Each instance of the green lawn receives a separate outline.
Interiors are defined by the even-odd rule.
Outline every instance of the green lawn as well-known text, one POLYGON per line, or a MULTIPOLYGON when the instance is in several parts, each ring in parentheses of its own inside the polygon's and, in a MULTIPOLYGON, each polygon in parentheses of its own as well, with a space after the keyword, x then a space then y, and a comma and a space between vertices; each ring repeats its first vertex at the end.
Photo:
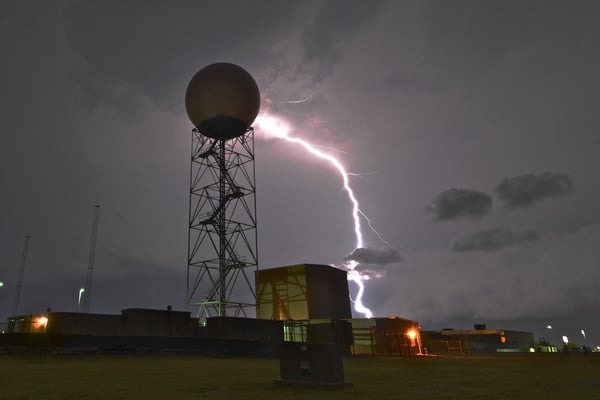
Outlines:
POLYGON ((344 361, 346 378, 354 384, 350 387, 332 388, 279 385, 272 382, 279 377, 278 361, 259 359, 160 356, 0 355, 0 399, 174 399, 178 400, 195 399, 281 399, 412 399, 416 400, 437 399, 509 399, 600 399, 600 355, 525 354, 489 357, 453 358, 349 358, 344 361))

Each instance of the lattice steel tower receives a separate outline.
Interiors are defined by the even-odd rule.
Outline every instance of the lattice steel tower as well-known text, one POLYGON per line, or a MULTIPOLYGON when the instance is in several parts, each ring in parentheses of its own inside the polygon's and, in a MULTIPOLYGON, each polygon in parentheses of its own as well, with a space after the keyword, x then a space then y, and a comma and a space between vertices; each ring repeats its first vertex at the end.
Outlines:
POLYGON ((246 308, 255 307, 256 298, 253 286, 254 272, 258 266, 254 153, 254 132, 251 125, 258 113, 260 102, 258 86, 250 74, 240 67, 230 63, 216 63, 203 68, 191 79, 186 92, 186 107, 188 115, 195 127, 192 132, 188 245, 187 290, 188 307, 198 307, 198 315, 201 320, 211 316, 246 316, 246 308))

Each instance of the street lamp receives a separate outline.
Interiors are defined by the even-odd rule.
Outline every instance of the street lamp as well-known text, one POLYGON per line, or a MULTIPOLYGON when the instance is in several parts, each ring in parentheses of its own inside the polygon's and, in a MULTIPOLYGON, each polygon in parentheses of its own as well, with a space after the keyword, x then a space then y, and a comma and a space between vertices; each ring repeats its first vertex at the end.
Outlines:
POLYGON ((585 331, 582 328, 581 333, 584 339, 585 345, 587 348, 588 346, 588 345, 585 331))
POLYGON ((80 288, 78 297, 77 310, 78 311, 79 311, 81 302, 82 296, 85 291, 85 289, 84 288, 80 288))
POLYGON ((546 329, 547 335, 547 339, 548 345, 552 344, 550 342, 550 331, 552 330, 552 326, 548 324, 545 329, 546 329))

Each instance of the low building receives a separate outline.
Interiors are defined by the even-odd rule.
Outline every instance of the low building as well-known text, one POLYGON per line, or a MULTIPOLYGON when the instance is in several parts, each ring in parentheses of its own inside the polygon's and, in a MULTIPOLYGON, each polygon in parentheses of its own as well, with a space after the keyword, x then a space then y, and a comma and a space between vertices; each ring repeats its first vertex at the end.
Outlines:
POLYGON ((385 318, 356 318, 337 320, 318 319, 312 320, 294 320, 284 321, 284 341, 289 342, 299 342, 329 344, 334 343, 340 345, 345 353, 359 355, 386 355, 409 356, 421 355, 421 337, 419 325, 414 321, 398 317, 389 317, 385 318))
POLYGON ((135 308, 122 310, 120 315, 78 313, 72 312, 50 312, 46 315, 32 315, 13 317, 9 318, 7 333, 45 333, 51 335, 83 335, 106 336, 148 336, 171 337, 191 337, 194 326, 198 325, 197 319, 191 318, 189 312, 135 308))
POLYGON ((7 328, 5 333, 18 333, 22 334, 37 333, 45 333, 48 320, 47 316, 41 315, 22 315, 18 316, 10 317, 8 319, 7 328))
POLYGON ((473 354, 486 354, 528 352, 534 345, 534 340, 533 333, 501 329, 489 329, 484 325, 475 325, 476 329, 466 330, 445 329, 440 331, 426 331, 422 332, 422 336, 423 346, 428 354, 449 355, 447 356, 460 355, 467 356, 473 354))
POLYGON ((331 266, 316 264, 300 264, 260 270, 256 272, 257 301, 257 318, 277 320, 284 321, 284 341, 289 342, 300 342, 322 344, 337 343, 347 353, 358 354, 415 355, 421 353, 420 329, 417 322, 399 317, 381 318, 352 318, 347 276, 347 272, 331 266))
POLYGON ((111 352, 129 353, 168 352, 221 355, 250 355, 270 357, 276 355, 283 340, 282 321, 224 317, 208 318, 205 326, 200 326, 197 318, 192 318, 189 312, 134 308, 122 310, 120 315, 93 314, 66 312, 50 312, 46 315, 28 315, 9 318, 8 330, 0 336, 0 348, 25 351, 29 349, 41 349, 64 352, 111 352))

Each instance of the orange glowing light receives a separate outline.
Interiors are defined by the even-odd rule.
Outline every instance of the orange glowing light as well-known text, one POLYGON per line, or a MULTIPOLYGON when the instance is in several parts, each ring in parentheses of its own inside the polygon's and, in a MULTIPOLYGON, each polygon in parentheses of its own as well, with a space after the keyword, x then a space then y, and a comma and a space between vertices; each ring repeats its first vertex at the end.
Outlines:
POLYGON ((506 343, 506 338, 505 336, 501 336, 500 339, 501 343, 506 343))
POLYGON ((36 329, 45 328, 46 328, 47 322, 48 322, 48 318, 44 316, 39 316, 41 317, 38 317, 34 320, 33 324, 36 329))
POLYGON ((416 338, 417 334, 415 330, 413 329, 411 329, 407 332, 407 336, 412 340, 414 340, 416 338))

